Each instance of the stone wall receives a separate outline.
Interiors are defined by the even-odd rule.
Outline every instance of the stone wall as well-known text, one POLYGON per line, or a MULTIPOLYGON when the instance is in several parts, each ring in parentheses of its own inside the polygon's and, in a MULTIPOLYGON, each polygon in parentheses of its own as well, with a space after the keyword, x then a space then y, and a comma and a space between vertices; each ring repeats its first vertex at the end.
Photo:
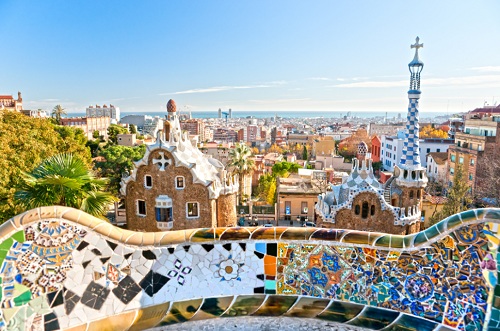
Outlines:
POLYGON ((345 229, 350 229, 362 231, 369 231, 405 235, 407 230, 405 227, 394 225, 394 214, 390 211, 386 210, 382 210, 379 198, 375 193, 369 192, 364 192, 359 194, 354 198, 351 209, 344 208, 338 211, 335 218, 335 223, 323 222, 322 225, 328 228, 345 229), (363 218, 363 203, 368 203, 368 213, 366 218, 363 218), (356 206, 359 206, 359 214, 356 214, 356 206), (372 205, 374 209, 374 214, 371 213, 372 205))
POLYGON ((136 231, 158 231, 155 210, 155 199, 161 195, 166 195, 172 199, 173 203, 173 230, 208 227, 212 227, 212 213, 215 213, 210 202, 208 190, 206 187, 200 184, 193 184, 193 178, 189 169, 183 166, 177 167, 173 166, 174 161, 170 153, 163 149, 153 151, 149 156, 148 165, 140 166, 137 170, 136 182, 132 181, 128 182, 125 200, 127 216, 127 225, 128 229, 136 231), (187 202, 199 202, 199 217, 195 218, 187 218, 186 205, 187 202), (165 158, 172 160, 172 164, 166 166, 165 171, 161 171, 157 165, 151 161, 160 157, 159 152, 164 153, 165 158), (137 216, 137 199, 146 200, 146 216, 137 216), (183 176, 185 185, 184 189, 180 189, 176 188, 175 180, 176 176, 183 176), (144 185, 144 175, 148 175, 152 177, 152 187, 147 189, 144 185))
POLYGON ((225 227, 236 226, 236 221, 237 217, 236 212, 236 194, 230 194, 226 195, 220 195, 217 201, 217 227, 225 227))
POLYGON ((0 227, 0 280, 2 289, 0 301, 0 330, 140 330, 177 323, 222 317, 261 316, 281 316, 313 318, 377 330, 486 330, 488 325, 493 330, 500 325, 500 311, 496 308, 500 298, 497 279, 500 209, 471 210, 448 218, 416 235, 402 236, 370 232, 308 228, 249 228, 241 227, 198 229, 160 233, 139 233, 121 229, 75 209, 63 207, 42 207, 15 217, 0 227))

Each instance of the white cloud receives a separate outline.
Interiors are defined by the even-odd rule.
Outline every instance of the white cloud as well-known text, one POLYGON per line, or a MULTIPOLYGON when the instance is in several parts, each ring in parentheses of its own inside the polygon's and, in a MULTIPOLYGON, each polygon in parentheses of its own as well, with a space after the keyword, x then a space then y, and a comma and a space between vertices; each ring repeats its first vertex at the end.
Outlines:
POLYGON ((309 98, 293 98, 289 99, 278 99, 258 100, 248 100, 248 102, 260 104, 279 104, 283 103, 294 102, 308 101, 311 99, 309 98))
MULTIPOLYGON (((500 87, 500 75, 496 74, 497 75, 486 75, 464 76, 458 77, 436 78, 422 78, 422 86, 460 86, 466 88, 471 88, 500 87)), ((408 80, 386 81, 371 81, 348 83, 334 85, 328 87, 349 88, 377 88, 400 87, 409 85, 409 78, 408 80)))
POLYGON ((309 77, 311 78, 307 78, 307 80, 325 81, 331 81, 331 79, 326 77, 309 77))
POLYGON ((482 72, 500 72, 500 66, 484 66, 480 67, 473 67, 469 69, 472 70, 482 72))
POLYGON ((158 94, 161 95, 177 95, 186 94, 207 93, 218 92, 232 90, 244 89, 265 88, 274 87, 278 85, 282 85, 286 83, 282 81, 274 81, 276 82, 271 82, 267 84, 248 85, 236 86, 219 86, 207 88, 192 89, 188 90, 166 93, 158 94))

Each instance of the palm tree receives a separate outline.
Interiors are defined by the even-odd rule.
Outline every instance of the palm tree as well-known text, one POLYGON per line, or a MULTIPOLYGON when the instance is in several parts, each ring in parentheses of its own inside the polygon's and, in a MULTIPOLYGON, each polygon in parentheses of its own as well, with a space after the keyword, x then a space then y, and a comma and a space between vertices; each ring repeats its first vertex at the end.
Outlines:
POLYGON ((235 147, 229 151, 229 159, 228 166, 233 174, 237 174, 239 179, 239 203, 241 203, 243 198, 244 190, 244 179, 245 175, 252 173, 255 167, 254 159, 249 159, 252 154, 250 148, 246 144, 242 143, 236 143, 235 147))
POLYGON ((15 194, 15 198, 25 207, 29 209, 43 206, 56 205, 68 206, 80 209, 94 216, 103 217, 107 211, 108 205, 118 200, 109 193, 104 191, 108 181, 107 179, 99 179, 95 177, 82 160, 72 154, 57 154, 45 160, 33 170, 29 173, 24 173, 22 181, 15 194))
POLYGON ((63 109, 61 105, 56 105, 53 109, 51 115, 53 117, 56 119, 57 124, 60 124, 60 122, 62 115, 66 115, 67 114, 64 108, 63 109))

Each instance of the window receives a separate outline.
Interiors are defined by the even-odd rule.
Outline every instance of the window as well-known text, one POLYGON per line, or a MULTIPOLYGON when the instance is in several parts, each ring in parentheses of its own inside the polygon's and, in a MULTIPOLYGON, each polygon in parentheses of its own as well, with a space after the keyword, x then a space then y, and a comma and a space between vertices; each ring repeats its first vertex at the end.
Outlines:
POLYGON ((361 206, 357 205, 355 207, 355 214, 358 215, 360 214, 360 207, 361 206))
POLYGON ((454 168, 450 168, 450 174, 453 175, 454 175, 454 168))
POLYGON ((145 175, 144 180, 144 187, 147 188, 152 188, 152 177, 149 175, 145 175))
POLYGON ((439 147, 436 151, 436 152, 440 152, 440 151, 439 147))
POLYGON ((183 176, 177 176, 175 179, 176 184, 176 188, 179 189, 183 189, 185 186, 184 180, 185 180, 183 176))
POLYGON ((472 158, 470 160, 470 165, 473 165, 471 166, 475 165, 475 160, 476 159, 472 158))
POLYGON ((172 209, 170 208, 160 208, 156 207, 155 209, 156 213, 156 221, 159 222, 168 222, 172 220, 172 209))
POLYGON ((146 216, 146 202, 143 200, 137 200, 137 214, 141 216, 146 216))
POLYGON ((421 195, 421 194, 420 190, 417 190, 417 198, 420 199, 421 195))
POLYGON ((371 208, 370 215, 373 216, 375 215, 375 205, 371 205, 371 208))
POLYGON ((429 148, 427 148, 426 152, 429 153, 430 153, 431 149, 429 148))
POLYGON ((463 157, 459 157, 459 163, 462 164, 463 164, 464 160, 464 158, 463 157))
POLYGON ((473 180, 473 176, 470 172, 469 175, 469 180, 473 181, 471 180, 473 180))
POLYGON ((461 147, 461 141, 457 141, 457 146, 460 147, 461 147))
POLYGON ((197 202, 190 202, 186 203, 186 210, 187 218, 194 218, 199 217, 199 203, 197 202))
POLYGON ((368 202, 363 202, 362 207, 362 215, 361 215, 363 219, 367 218, 368 217, 369 207, 368 202))
POLYGON ((413 199, 414 195, 413 191, 410 191, 409 194, 409 198, 412 199, 413 199))
POLYGON ((455 162, 456 158, 455 155, 451 155, 450 160, 451 158, 451 162, 455 162))
POLYGON ((308 210, 307 202, 301 202, 301 213, 306 214, 307 214, 308 210))

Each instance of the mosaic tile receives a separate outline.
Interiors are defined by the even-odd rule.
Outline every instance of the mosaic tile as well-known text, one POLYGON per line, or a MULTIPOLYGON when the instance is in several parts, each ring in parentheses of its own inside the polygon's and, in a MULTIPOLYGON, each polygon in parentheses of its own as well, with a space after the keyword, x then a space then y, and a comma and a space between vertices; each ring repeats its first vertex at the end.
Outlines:
POLYGON ((140 283, 140 287, 151 297, 161 289, 170 279, 170 278, 155 272, 151 271, 143 278, 143 279, 140 283))
POLYGON ((109 294, 110 290, 105 288, 102 286, 92 281, 88 286, 83 295, 80 301, 85 305, 91 308, 98 310, 101 308, 109 294))

